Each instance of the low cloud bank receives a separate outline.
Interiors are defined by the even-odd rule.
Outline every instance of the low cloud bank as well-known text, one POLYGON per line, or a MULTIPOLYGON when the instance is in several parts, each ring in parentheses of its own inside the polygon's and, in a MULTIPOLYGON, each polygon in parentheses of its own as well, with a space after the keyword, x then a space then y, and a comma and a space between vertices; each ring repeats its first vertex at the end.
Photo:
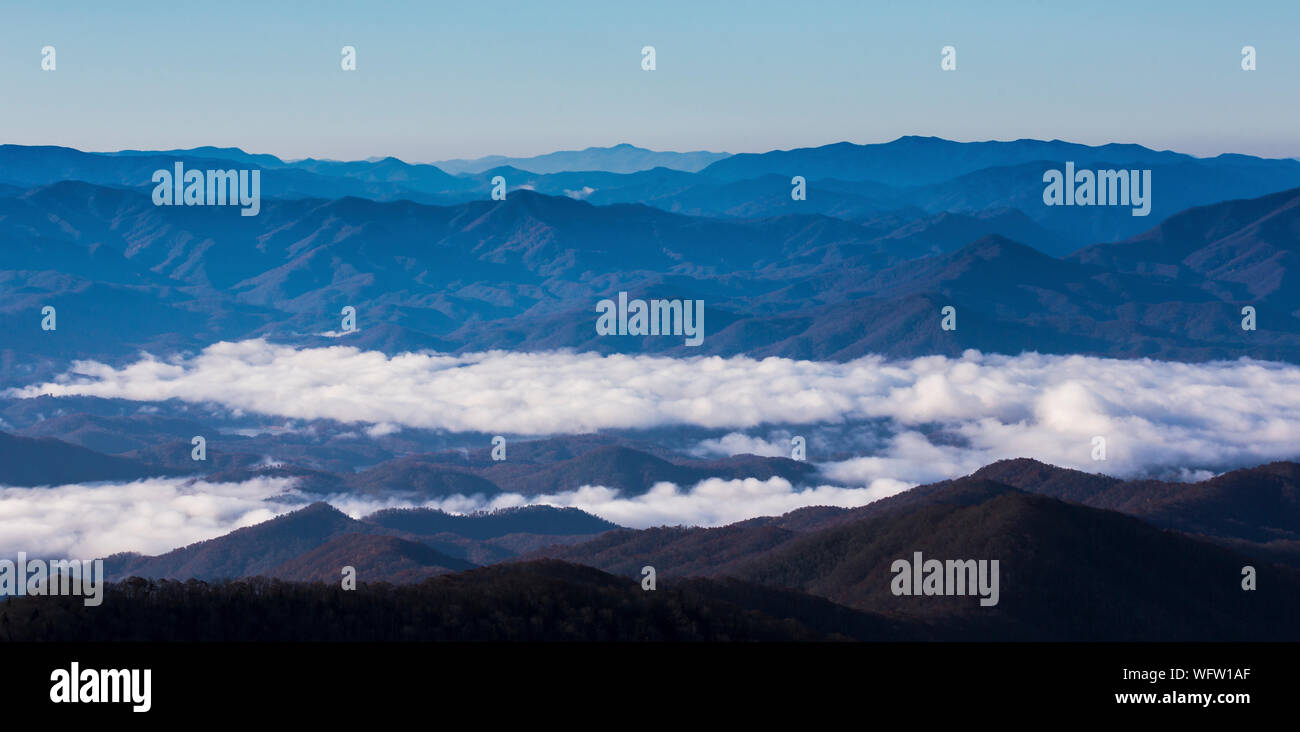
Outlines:
POLYGON ((881 420, 888 434, 873 455, 829 458, 810 441, 807 459, 824 464, 828 480, 867 486, 878 480, 914 483, 963 474, 997 459, 1025 456, 1068 467, 1125 476, 1159 471, 1205 470, 1295 457, 1300 450, 1300 366, 1248 360, 1196 364, 1031 354, 1008 356, 967 351, 961 358, 933 357, 891 361, 874 355, 843 363, 737 357, 680 358, 559 352, 535 353, 492 352, 453 356, 429 353, 387 354, 345 346, 303 349, 252 340, 216 343, 190 359, 161 360, 149 356, 122 368, 80 361, 55 381, 9 391, 9 396, 81 395, 151 401, 173 398, 284 417, 365 423, 372 435, 404 427, 526 435, 687 426, 733 431, 700 447, 700 451, 788 454, 788 444, 755 436, 767 425, 826 425, 862 420, 881 420), (951 439, 937 443, 924 436, 937 427, 951 439))
POLYGON ((13 558, 19 550, 31 556, 92 559, 123 551, 157 554, 267 520, 302 504, 292 500, 291 479, 266 477, 231 483, 221 483, 181 478, 159 478, 120 483, 92 483, 33 488, 0 486, 0 558, 13 558))

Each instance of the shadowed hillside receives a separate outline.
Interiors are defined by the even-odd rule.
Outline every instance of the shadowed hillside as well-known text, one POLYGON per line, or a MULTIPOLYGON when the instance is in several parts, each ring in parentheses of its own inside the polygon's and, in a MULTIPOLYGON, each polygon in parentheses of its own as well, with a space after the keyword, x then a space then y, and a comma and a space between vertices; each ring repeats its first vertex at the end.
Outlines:
POLYGON ((559 562, 537 562, 474 570, 410 585, 369 584, 345 592, 335 584, 288 583, 260 578, 218 584, 145 581, 137 578, 109 587, 102 607, 85 609, 78 598, 26 597, 0 604, 0 632, 11 641, 258 641, 363 640, 404 641, 739 641, 894 640, 922 638, 925 632, 900 623, 841 607, 817 598, 730 581, 695 580, 647 593, 636 580, 559 562))

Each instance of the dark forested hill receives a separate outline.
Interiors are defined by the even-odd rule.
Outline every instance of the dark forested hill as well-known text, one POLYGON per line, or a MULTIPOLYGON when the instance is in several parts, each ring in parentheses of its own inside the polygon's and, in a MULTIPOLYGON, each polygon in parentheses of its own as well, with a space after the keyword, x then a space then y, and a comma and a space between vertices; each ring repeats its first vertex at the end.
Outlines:
POLYGON ((539 641, 777 641, 922 639, 930 634, 923 628, 838 606, 819 598, 732 581, 694 580, 645 592, 638 578, 618 577, 591 568, 549 561, 477 569, 408 585, 370 584, 345 592, 337 584, 291 583, 261 578, 216 584, 129 580, 109 587, 102 606, 86 609, 78 598, 25 596, 0 605, 0 635, 11 641, 307 641, 312 640, 539 641))
POLYGON ((124 481, 156 476, 174 475, 177 471, 133 459, 102 454, 81 446, 50 437, 38 438, 23 437, 0 432, 0 485, 21 486, 48 486, 83 482, 117 480, 124 481))

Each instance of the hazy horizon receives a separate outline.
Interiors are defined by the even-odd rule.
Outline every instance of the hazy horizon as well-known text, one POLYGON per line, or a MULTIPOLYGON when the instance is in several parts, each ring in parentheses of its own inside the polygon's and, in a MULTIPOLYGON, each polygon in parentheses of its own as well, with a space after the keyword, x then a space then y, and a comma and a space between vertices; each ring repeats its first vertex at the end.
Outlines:
POLYGON ((1176 148, 1163 148, 1131 140, 1115 140, 1092 142, 1061 138, 1001 138, 961 139, 924 135, 901 135, 886 139, 872 140, 856 140, 840 139, 823 142, 796 145, 792 147, 752 150, 712 150, 691 147, 679 149, 652 148, 635 142, 624 141, 553 150, 549 149, 515 155, 490 152, 479 155, 424 160, 408 159, 399 155, 380 152, 357 158, 334 158, 316 155, 301 157, 291 157, 272 150, 251 149, 238 145, 221 145, 201 142, 181 147, 112 148, 92 149, 57 143, 18 143, 0 140, 0 144, 65 147, 93 154, 113 154, 125 152, 162 152, 208 148, 224 149, 233 148, 251 155, 272 155, 287 163, 311 159, 341 162, 362 162, 393 158, 409 164, 434 164, 452 161, 472 161, 496 157, 525 159, 559 153, 580 152, 590 150, 608 150, 622 145, 626 145, 656 153, 693 153, 704 152, 727 155, 750 154, 815 148, 844 143, 862 146, 884 144, 906 137, 931 137, 957 143, 1012 142, 1029 140, 1041 142, 1062 142, 1096 147, 1110 144, 1125 145, 1138 145, 1159 152, 1171 152, 1206 159, 1226 154, 1250 155, 1265 159, 1300 159, 1296 156, 1279 156, 1257 155, 1236 150, 1226 150, 1215 153, 1198 153, 1176 148))
POLYGON ((1207 157, 1226 152, 1289 158, 1300 156, 1294 125, 1300 106, 1291 78, 1300 67, 1300 50, 1287 32, 1300 18, 1300 5, 1265 1, 1244 14, 1214 3, 1152 3, 1140 8, 1115 1, 1074 8, 997 2, 979 7, 932 3, 877 7, 837 1, 801 8, 775 2, 753 3, 739 19, 725 7, 669 2, 623 8, 580 2, 560 10, 514 3, 462 6, 395 2, 262 5, 236 0, 217 7, 138 5, 110 8, 80 1, 55 9, 38 5, 9 7, 0 34, 0 90, 12 110, 2 136, 7 143, 64 145, 86 150, 167 149, 210 145, 272 152, 280 157, 355 160, 382 154, 422 162, 493 155, 518 157, 632 141, 646 149, 754 152, 850 141, 884 141, 908 134, 963 140, 1035 138, 1098 144, 1120 140, 1207 157), (356 48, 357 70, 340 70, 341 47, 356 48), (956 47, 956 71, 940 70, 941 48, 956 47), (1257 69, 1241 69, 1241 48, 1257 49, 1257 69), (56 48, 56 70, 42 71, 42 48, 56 48), (641 69, 641 49, 656 48, 656 70, 641 69))

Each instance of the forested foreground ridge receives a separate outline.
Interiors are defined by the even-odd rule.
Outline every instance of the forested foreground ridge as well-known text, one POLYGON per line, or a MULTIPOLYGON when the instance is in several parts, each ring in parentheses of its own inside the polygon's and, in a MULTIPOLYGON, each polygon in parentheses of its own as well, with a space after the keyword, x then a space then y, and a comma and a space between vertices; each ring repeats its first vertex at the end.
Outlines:
POLYGON ((547 560, 478 569, 412 584, 362 584, 350 592, 336 584, 291 582, 259 577, 214 583, 131 579, 109 586, 102 607, 84 607, 79 597, 21 597, 0 602, 0 631, 6 641, 613 641, 796 641, 920 639, 927 636, 922 629, 846 608, 802 593, 768 589, 733 580, 694 579, 651 592, 643 591, 638 581, 559 561, 547 560))

